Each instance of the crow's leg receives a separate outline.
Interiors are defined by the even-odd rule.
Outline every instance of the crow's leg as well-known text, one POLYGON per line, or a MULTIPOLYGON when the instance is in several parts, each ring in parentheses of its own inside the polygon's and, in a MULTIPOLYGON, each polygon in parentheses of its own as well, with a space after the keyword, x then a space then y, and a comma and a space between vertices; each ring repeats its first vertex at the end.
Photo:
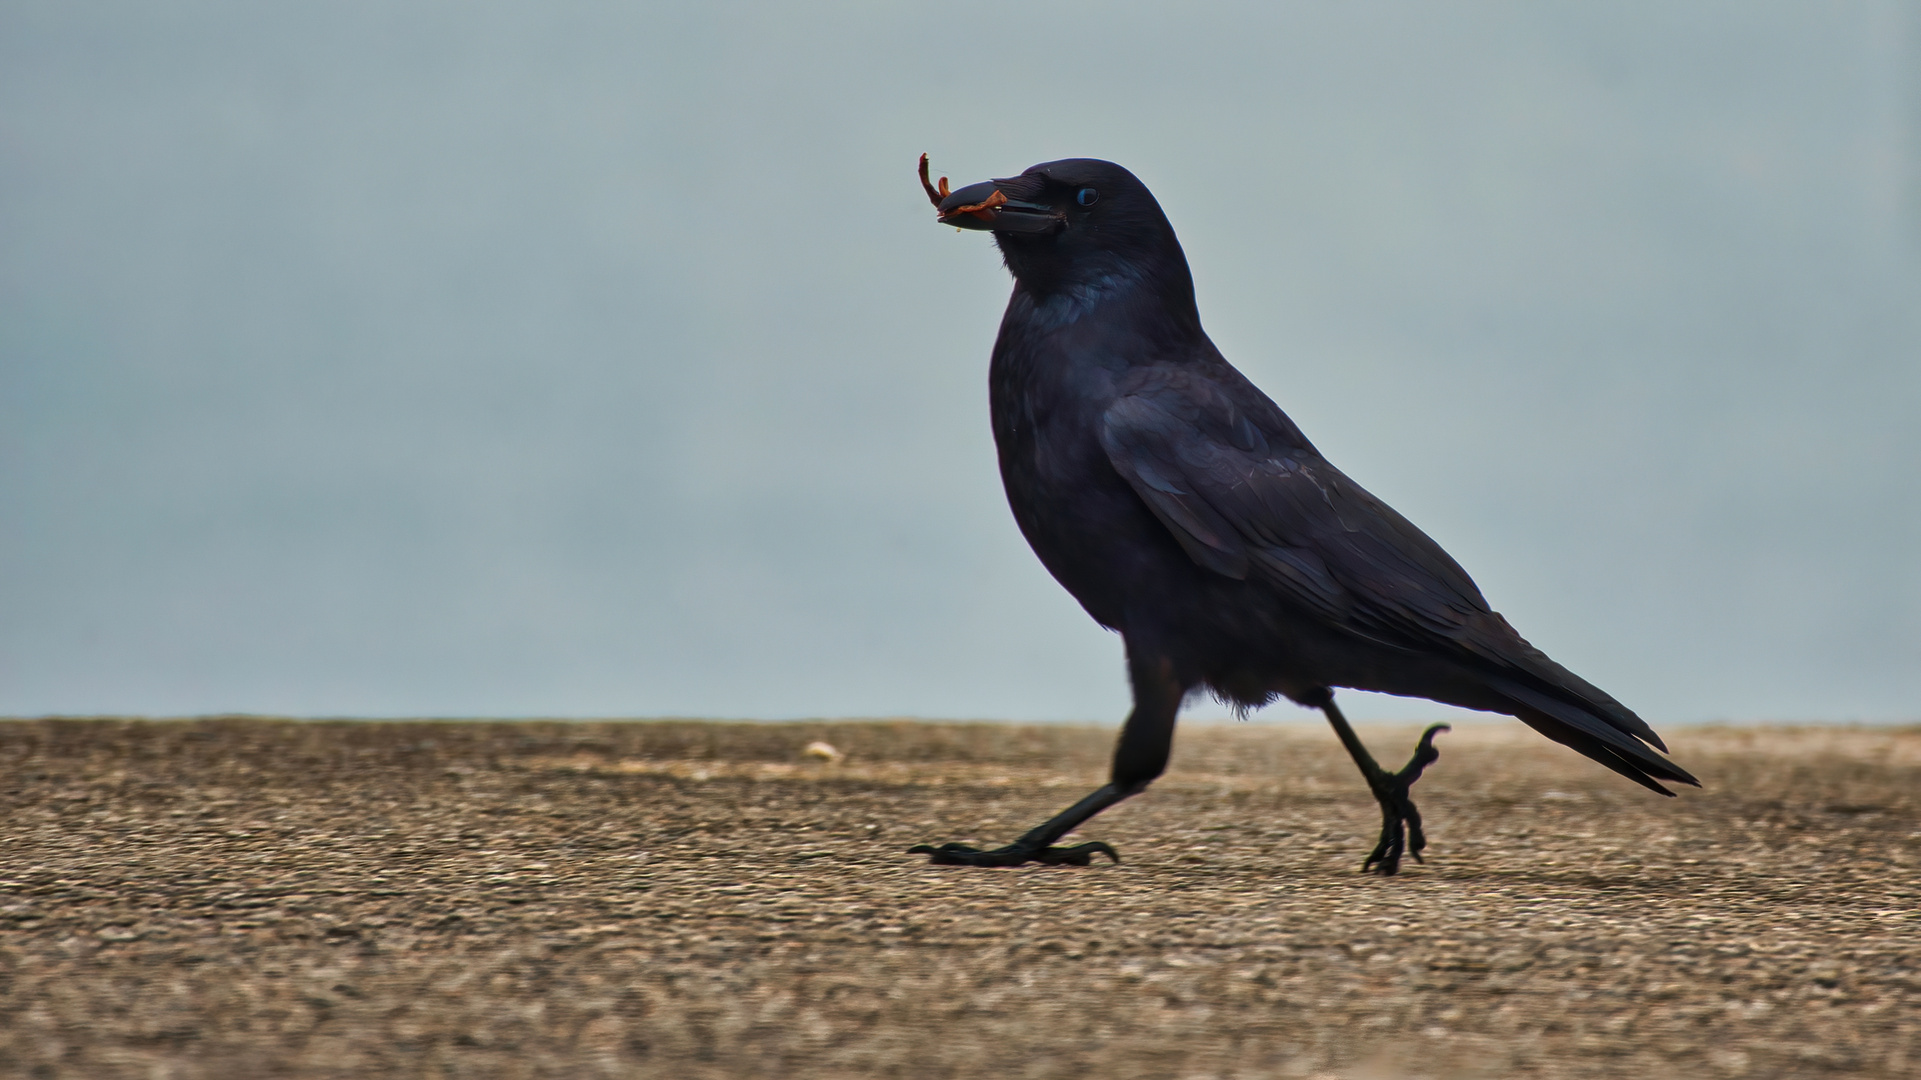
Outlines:
POLYGON ((1419 862, 1426 843, 1420 815, 1411 799, 1411 787, 1425 769, 1440 757, 1432 741, 1438 733, 1451 729, 1445 724, 1433 724, 1422 735, 1412 758, 1400 772, 1389 773, 1378 765, 1334 703, 1332 690, 1323 689, 1320 698, 1308 703, 1320 707, 1363 775, 1382 810, 1383 825, 1376 847, 1364 862, 1363 872, 1376 868, 1384 875, 1397 874, 1404 851, 1419 862))
POLYGON ((1171 663, 1159 657, 1136 659, 1131 648, 1129 666, 1135 701, 1116 748, 1109 782, 1005 847, 983 850, 952 842, 937 846, 923 844, 910 848, 910 853, 928 853, 933 864, 979 866, 1013 866, 1032 862, 1054 865, 1088 866, 1096 853, 1120 862, 1112 846, 1098 841, 1067 847, 1054 847, 1055 842, 1106 808, 1138 793, 1164 771, 1170 752, 1176 717, 1185 689, 1174 676, 1171 663))

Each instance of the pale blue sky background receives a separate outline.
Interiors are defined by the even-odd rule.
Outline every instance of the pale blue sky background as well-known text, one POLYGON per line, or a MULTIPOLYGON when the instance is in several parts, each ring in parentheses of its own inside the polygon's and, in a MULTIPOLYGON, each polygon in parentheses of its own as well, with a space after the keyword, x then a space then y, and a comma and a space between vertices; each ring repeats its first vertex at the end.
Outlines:
MULTIPOLYGON (((1659 723, 1715 719, 1921 719, 1921 4, 1860 3, 792 5, 522 3, 5 3, 0 3, 0 713, 259 711, 314 715, 892 715, 1117 720, 1127 704, 1116 639, 1094 627, 1024 549, 1000 495, 986 422, 985 361, 1009 284, 986 237, 936 227, 911 175, 918 152, 961 183, 1073 154, 1120 160, 1156 190, 1188 247, 1209 331, 1337 463, 1448 546, 1525 635, 1659 723)), ((1373 699, 1360 716, 1438 716, 1438 707, 1373 699)))

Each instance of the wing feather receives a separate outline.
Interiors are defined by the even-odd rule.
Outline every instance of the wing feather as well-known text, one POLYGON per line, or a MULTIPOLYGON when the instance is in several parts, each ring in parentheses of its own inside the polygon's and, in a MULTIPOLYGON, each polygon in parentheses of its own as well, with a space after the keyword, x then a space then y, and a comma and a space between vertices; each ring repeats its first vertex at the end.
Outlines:
POLYGON ((1639 745, 1638 739, 1665 750, 1658 737, 1636 714, 1529 645, 1490 605, 1461 566, 1414 525, 1324 460, 1252 385, 1228 387, 1204 374, 1162 368, 1119 396, 1104 414, 1100 440, 1109 460, 1197 564, 1230 578, 1263 580, 1309 613, 1366 638, 1414 651, 1445 650, 1501 678, 1503 692, 1531 710, 1570 725, 1643 769, 1670 771, 1675 768, 1639 745), (1249 417, 1271 411, 1275 419, 1265 432, 1249 417))

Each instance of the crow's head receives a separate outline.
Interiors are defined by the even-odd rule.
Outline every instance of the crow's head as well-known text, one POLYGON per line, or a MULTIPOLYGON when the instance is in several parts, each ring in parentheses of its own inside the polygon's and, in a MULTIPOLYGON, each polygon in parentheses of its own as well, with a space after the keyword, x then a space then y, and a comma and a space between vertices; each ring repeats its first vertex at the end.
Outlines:
POLYGON ((943 224, 993 232, 1011 273, 1025 286, 1042 291, 1095 280, 1119 272, 1187 280, 1186 263, 1170 223, 1150 191, 1127 168, 1099 159, 1067 159, 1035 165, 1018 176, 987 181, 948 191, 944 177, 938 189, 926 181, 926 156, 922 156, 922 180, 943 224))

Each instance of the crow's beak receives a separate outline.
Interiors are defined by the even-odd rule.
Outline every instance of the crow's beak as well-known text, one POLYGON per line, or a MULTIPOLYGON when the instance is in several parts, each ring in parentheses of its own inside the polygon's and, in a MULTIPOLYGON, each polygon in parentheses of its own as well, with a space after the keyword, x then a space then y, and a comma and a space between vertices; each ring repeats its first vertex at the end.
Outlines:
POLYGON ((1025 177, 976 183, 954 191, 938 203, 938 221, 962 228, 1013 233, 1040 233, 1054 230, 1064 222, 1065 216, 1048 204, 1015 197, 1021 187, 1036 186, 1020 183, 1025 177))
POLYGON ((1037 234, 1055 230, 1065 222, 1065 215, 1056 208, 1038 200, 1042 186, 1040 179, 1022 176, 979 183, 948 192, 944 176, 938 190, 927 179, 927 158, 923 155, 920 166, 922 183, 930 200, 936 207, 939 222, 960 228, 1011 233, 1037 234))

